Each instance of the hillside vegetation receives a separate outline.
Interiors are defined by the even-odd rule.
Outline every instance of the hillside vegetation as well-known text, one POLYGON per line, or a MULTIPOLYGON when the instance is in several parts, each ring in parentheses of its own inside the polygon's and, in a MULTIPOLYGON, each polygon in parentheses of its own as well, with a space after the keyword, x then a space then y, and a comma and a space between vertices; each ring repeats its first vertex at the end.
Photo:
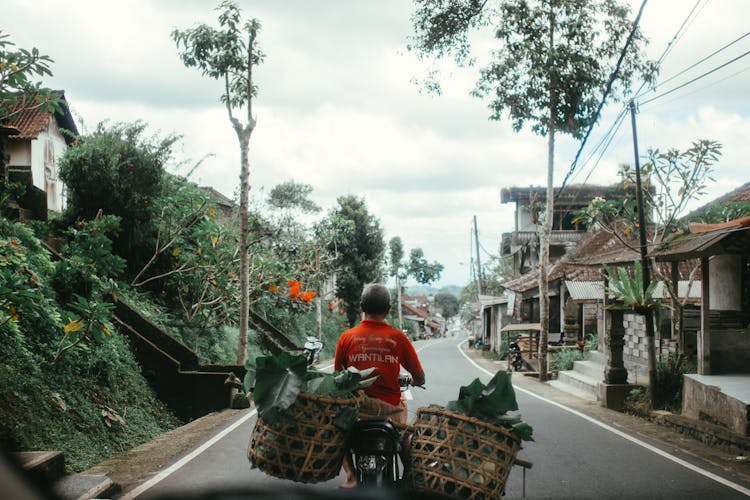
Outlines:
MULTIPOLYGON (((7 450, 63 450, 70 470, 83 470, 111 455, 120 453, 180 424, 177 418, 157 399, 133 357, 127 340, 112 319, 113 303, 120 297, 197 353, 202 363, 233 364, 237 359, 237 250, 236 212, 218 205, 212 194, 179 176, 168 173, 174 139, 146 137, 143 123, 100 126, 69 149, 60 164, 60 174, 69 190, 68 208, 45 223, 24 224, 11 220, 20 189, 14 185, 0 184, 0 402, 0 446, 7 450), (59 257, 46 250, 41 241, 49 241, 61 252, 59 257)), ((318 330, 315 301, 332 269, 327 243, 335 239, 340 247, 346 243, 345 222, 330 215, 313 230, 296 223, 297 209, 309 193, 306 186, 286 182, 287 189, 276 192, 275 206, 258 199, 251 213, 251 298, 253 311, 265 317, 299 345, 318 330)), ((347 325, 345 307, 332 297, 323 297, 320 327, 326 355, 332 355, 338 335, 347 325)), ((251 332, 246 355, 251 364, 260 352, 255 332, 251 332)))

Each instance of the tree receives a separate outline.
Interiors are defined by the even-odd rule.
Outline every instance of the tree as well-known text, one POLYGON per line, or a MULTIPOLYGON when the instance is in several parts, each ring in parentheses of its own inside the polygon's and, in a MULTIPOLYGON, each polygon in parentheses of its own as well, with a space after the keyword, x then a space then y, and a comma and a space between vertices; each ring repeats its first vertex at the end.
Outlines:
POLYGON ((60 162, 60 178, 68 188, 68 202, 67 213, 70 218, 93 219, 100 212, 119 216, 121 233, 114 243, 119 255, 127 260, 131 272, 137 272, 151 253, 154 235, 153 212, 154 201, 161 193, 165 165, 172 155, 172 148, 178 137, 172 136, 161 139, 144 137, 146 124, 138 122, 130 124, 118 123, 108 128, 101 122, 94 132, 79 138, 74 146, 67 149, 60 162))
POLYGON ((7 135, 12 135, 14 129, 5 128, 13 123, 14 118, 25 110, 41 109, 51 112, 61 112, 62 100, 58 94, 43 86, 41 82, 33 80, 37 77, 52 76, 50 65, 53 61, 50 57, 41 54, 37 48, 32 48, 31 51, 21 48, 15 50, 15 44, 9 40, 9 34, 4 34, 0 29, 0 173, 4 174, 6 165, 5 142, 7 135))
MULTIPOLYGON (((547 274, 549 263, 549 242, 552 220, 555 135, 558 131, 580 140, 597 116, 598 101, 611 90, 616 98, 630 92, 631 82, 640 74, 649 82, 655 71, 655 65, 646 61, 639 47, 644 40, 637 30, 631 30, 628 7, 613 0, 495 0, 415 0, 417 7, 412 19, 415 32, 408 47, 422 57, 452 57, 460 65, 473 64, 469 35, 476 29, 487 28, 492 29, 499 46, 491 55, 491 60, 481 71, 472 95, 489 100, 490 120, 501 120, 507 112, 515 131, 529 123, 533 132, 548 138, 546 211, 540 230, 540 353, 541 379, 546 380, 546 349, 549 327, 549 304, 547 274), (622 57, 615 62, 623 47, 627 48, 622 57)), ((432 73, 426 82, 426 88, 439 92, 441 87, 432 73)))
MULTIPOLYGON (((684 151, 671 148, 665 152, 649 148, 647 155, 649 161, 642 166, 644 211, 650 221, 648 234, 651 247, 657 247, 671 236, 684 230, 686 222, 682 218, 688 203, 706 193, 707 182, 712 181, 713 166, 721 157, 721 143, 705 139, 695 141, 684 151)), ((627 247, 637 252, 640 246, 633 236, 638 234, 638 215, 634 200, 630 198, 608 200, 596 197, 583 209, 576 213, 576 218, 590 227, 594 224, 611 234, 627 247)), ((682 329, 682 310, 690 293, 680 300, 672 278, 660 266, 650 266, 657 278, 664 283, 671 300, 673 329, 679 333, 682 329)), ((619 174, 624 188, 635 183, 635 170, 629 165, 622 165, 619 174)), ((688 282, 691 287, 696 266, 688 282)), ((623 274, 615 275, 613 279, 623 278, 623 274)))
POLYGON ((256 39, 261 24, 256 18, 242 23, 241 11, 233 1, 225 0, 217 9, 221 12, 218 18, 221 29, 216 29, 204 24, 183 31, 175 29, 171 35, 178 48, 182 48, 180 55, 183 62, 187 67, 196 67, 206 76, 223 81, 224 91, 221 97, 240 145, 240 231, 239 248, 240 270, 240 327, 237 360, 238 364, 244 364, 246 356, 249 308, 248 251, 249 226, 248 221, 249 191, 249 141, 257 123, 252 111, 253 98, 258 92, 253 83, 253 68, 262 62, 264 55, 257 46, 256 39), (246 115, 244 124, 234 115, 244 107, 246 115))
POLYGON ((413 248, 410 252, 409 260, 407 268, 407 274, 413 277, 419 284, 429 284, 439 279, 444 266, 437 261, 429 262, 424 258, 424 251, 420 248, 413 248))
POLYGON ((445 292, 440 292, 435 295, 434 300, 435 304, 439 307, 442 315, 446 320, 458 314, 460 305, 458 298, 454 294, 445 292))
POLYGON ((336 281, 336 294, 343 301, 350 326, 354 326, 359 316, 359 302, 362 290, 367 283, 380 281, 383 276, 383 260, 385 253, 385 242, 382 228, 378 219, 368 212, 364 199, 351 195, 337 198, 338 206, 329 215, 329 225, 345 228, 343 237, 329 242, 327 251, 335 257, 336 281))
POLYGON ((267 200, 269 205, 274 208, 281 210, 297 210, 305 214, 316 213, 320 212, 320 207, 309 198, 314 188, 311 185, 297 182, 291 180, 279 184, 273 187, 270 192, 267 200))
POLYGON ((429 284, 439 279, 444 266, 437 261, 429 262, 424 258, 424 251, 420 248, 415 248, 410 251, 409 260, 406 262, 403 261, 404 252, 402 240, 398 235, 389 241, 389 274, 396 279, 398 316, 399 320, 399 329, 403 329, 403 319, 401 310, 402 298, 402 289, 409 276, 413 277, 420 284, 429 284))

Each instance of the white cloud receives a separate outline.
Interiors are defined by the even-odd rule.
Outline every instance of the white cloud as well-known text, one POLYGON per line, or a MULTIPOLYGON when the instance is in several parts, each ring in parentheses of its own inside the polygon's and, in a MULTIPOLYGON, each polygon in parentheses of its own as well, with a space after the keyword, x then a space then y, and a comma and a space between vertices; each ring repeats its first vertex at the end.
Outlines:
MULTIPOLYGON (((442 283, 465 283, 468 276, 469 238, 472 216, 477 215, 482 245, 488 252, 496 252, 501 233, 512 230, 513 206, 499 204, 500 187, 538 185, 546 183, 546 139, 525 131, 514 133, 507 122, 489 122, 486 103, 468 96, 475 83, 476 69, 458 70, 446 64, 442 97, 422 95, 410 81, 427 67, 406 50, 412 4, 401 0, 362 1, 340 0, 266 2, 245 0, 239 2, 245 13, 263 21, 260 43, 268 57, 256 73, 260 91, 255 107, 259 122, 250 144, 251 180, 255 192, 290 178, 313 185, 315 200, 327 211, 341 194, 364 196, 372 213, 381 219, 388 237, 401 236, 407 248, 422 247, 429 260, 438 260, 446 266, 442 283)), ((182 65, 169 32, 216 20, 215 3, 195 0, 133 0, 129 2, 82 0, 65 4, 64 10, 55 0, 10 0, 3 10, 4 29, 21 48, 35 46, 55 59, 49 85, 65 90, 70 103, 90 127, 102 120, 122 121, 145 120, 153 131, 183 134, 181 157, 196 159, 212 154, 194 174, 197 182, 212 185, 231 197, 238 183, 239 147, 223 107, 218 102, 221 85, 182 65)), ((642 106, 638 118, 640 148, 686 148, 694 139, 711 138, 724 144, 724 154, 716 169, 717 180, 702 203, 748 181, 750 114, 746 93, 750 71, 741 72, 750 61, 744 59, 694 85, 642 106)), ((708 1, 667 56, 661 79, 671 76, 745 32, 750 5, 745 0, 708 1)), ((651 40, 650 57, 658 58, 691 8, 693 3, 657 2, 648 4, 641 22, 651 40)), ((582 164, 572 182, 613 183, 618 164, 634 161, 629 118, 599 163, 582 164)), ((558 135, 555 181, 561 183, 578 148, 578 141, 558 135)), ((718 58, 674 81, 675 85, 748 50, 747 38, 718 58)), ((610 125, 621 106, 611 104, 589 141, 584 159, 610 125)), ((490 37, 476 37, 479 58, 494 45, 490 37)), ((642 101, 673 87, 669 84, 643 97, 642 101)))

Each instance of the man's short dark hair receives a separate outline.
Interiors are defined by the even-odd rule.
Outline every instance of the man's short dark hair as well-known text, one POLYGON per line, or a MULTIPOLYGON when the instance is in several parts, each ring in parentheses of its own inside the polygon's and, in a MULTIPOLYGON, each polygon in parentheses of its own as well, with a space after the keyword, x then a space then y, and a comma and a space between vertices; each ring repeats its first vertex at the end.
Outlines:
POLYGON ((365 286, 362 293, 360 304, 363 312, 374 315, 379 315, 387 313, 390 307, 390 294, 388 288, 382 284, 372 283, 365 286))

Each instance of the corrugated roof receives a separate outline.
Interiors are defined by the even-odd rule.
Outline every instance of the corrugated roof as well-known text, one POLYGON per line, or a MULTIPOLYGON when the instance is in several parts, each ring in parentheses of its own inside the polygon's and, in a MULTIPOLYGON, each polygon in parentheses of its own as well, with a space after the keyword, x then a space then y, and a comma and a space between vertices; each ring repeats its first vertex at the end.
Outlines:
POLYGON ((566 280, 565 285, 568 292, 573 300, 603 300, 604 296, 603 281, 578 281, 566 280))
MULTIPOLYGON (((566 280, 565 285, 572 299, 577 301, 588 300, 602 300, 604 296, 603 281, 570 281, 566 280)), ((701 282, 695 279, 691 284, 689 280, 680 280, 678 283, 678 297, 684 299, 688 290, 688 286, 690 283, 690 294, 689 299, 700 299, 701 295, 701 282)), ((663 282, 658 282, 655 286, 653 295, 657 298, 667 299, 671 298, 663 282)))
POLYGON ((506 303, 510 300, 506 295, 501 296, 497 296, 481 295, 480 294, 479 299, 482 306, 488 306, 502 304, 506 303))

